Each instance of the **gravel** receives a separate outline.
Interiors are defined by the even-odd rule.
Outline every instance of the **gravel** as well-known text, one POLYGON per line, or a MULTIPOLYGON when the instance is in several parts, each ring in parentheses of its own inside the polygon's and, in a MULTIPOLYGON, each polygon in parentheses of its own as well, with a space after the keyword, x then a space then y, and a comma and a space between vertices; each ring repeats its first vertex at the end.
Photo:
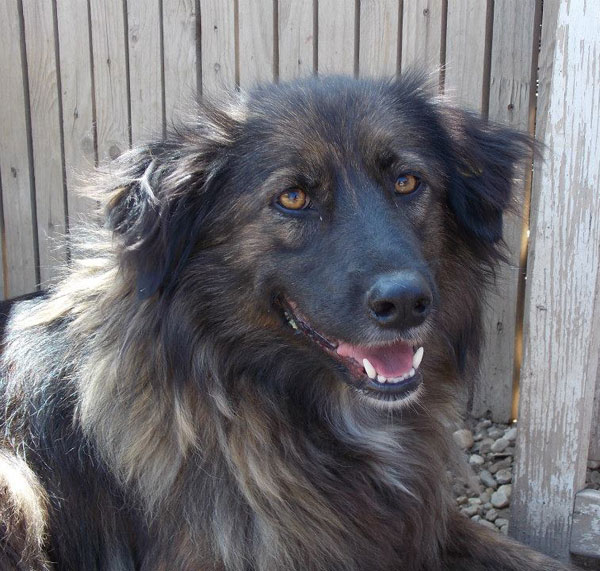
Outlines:
MULTIPOLYGON (((517 432, 516 424, 494 423, 488 419, 472 419, 468 418, 464 427, 453 433, 456 444, 463 450, 471 474, 451 475, 454 493, 459 511, 480 524, 504 534, 508 533, 510 522, 510 501, 512 486, 513 465, 517 432)), ((600 461, 588 461, 585 487, 600 490, 600 461)))

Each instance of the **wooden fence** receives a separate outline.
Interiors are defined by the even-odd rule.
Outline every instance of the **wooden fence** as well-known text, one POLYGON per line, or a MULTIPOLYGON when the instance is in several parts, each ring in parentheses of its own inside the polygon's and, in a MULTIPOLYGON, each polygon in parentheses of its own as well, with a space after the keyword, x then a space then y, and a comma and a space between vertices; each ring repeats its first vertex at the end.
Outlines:
POLYGON ((438 70, 440 90, 487 117, 535 134, 549 145, 549 159, 524 172, 517 190, 524 211, 505 225, 510 262, 502 268, 486 313, 487 344, 481 376, 471 396, 471 413, 506 421, 515 416, 521 366, 521 404, 513 534, 563 558, 568 554, 574 495, 582 486, 591 431, 593 457, 600 459, 599 434, 592 429, 592 406, 597 367, 599 319, 596 309, 599 223, 600 151, 600 3, 568 0, 496 0, 3 0, 0 4, 0 165, 2 261, 2 296, 13 297, 49 283, 68 256, 68 229, 93 206, 76 192, 78 176, 141 141, 165 133, 169 123, 195 96, 263 81, 278 81, 309 74, 334 72, 360 76, 401 74, 407 67, 422 66, 438 70), (530 194, 533 205, 529 262, 527 266, 530 194), (539 80, 536 126, 536 84, 539 80))

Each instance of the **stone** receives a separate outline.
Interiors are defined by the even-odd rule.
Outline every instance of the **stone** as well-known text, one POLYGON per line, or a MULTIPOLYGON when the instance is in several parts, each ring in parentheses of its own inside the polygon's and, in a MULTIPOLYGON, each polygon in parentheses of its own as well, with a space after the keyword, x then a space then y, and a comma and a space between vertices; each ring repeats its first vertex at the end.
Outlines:
POLYGON ((481 516, 479 515, 475 515, 471 517, 471 520, 475 522, 479 522, 481 520, 481 516))
POLYGON ((473 436, 472 432, 468 429, 459 429, 453 433, 453 437, 456 443, 461 449, 466 450, 472 447, 474 443, 473 436))
POLYGON ((498 427, 494 426, 495 427, 491 427, 488 431, 488 436, 493 439, 496 440, 504 436, 504 430, 498 427))
POLYGON ((478 523, 483 526, 495 531, 498 531, 498 529, 493 523, 488 521, 484 519, 481 519, 478 523))
POLYGON ((468 499, 468 503, 472 505, 481 505, 482 503, 481 499, 477 497, 473 497, 475 498, 470 498, 468 499))
POLYGON ((481 466, 483 465, 485 461, 483 457, 477 454, 474 454, 469 457, 469 464, 473 466, 481 466))
POLYGON ((510 502, 511 487, 509 484, 501 486, 492 494, 491 501, 492 505, 496 508, 503 508, 508 506, 510 502))
POLYGON ((489 503, 491 496, 491 494, 493 491, 491 493, 486 490, 480 495, 480 499, 483 504, 489 503))
POLYGON ((506 450, 510 443, 509 441, 504 438, 500 438, 496 440, 495 440, 491 446, 490 451, 494 453, 498 453, 502 452, 506 450))
MULTIPOLYGON (((498 485, 496 481, 490 472, 486 470, 482 470, 479 476, 482 483, 487 488, 491 488, 495 490, 498 485)), ((493 494, 492 497, 493 499, 493 494)))
POLYGON ((488 469, 490 473, 495 474, 499 470, 503 468, 507 468, 511 466, 512 462, 512 457, 507 457, 493 463, 488 469))
POLYGON ((460 497, 459 495, 456 499, 457 504, 460 505, 466 504, 468 500, 466 496, 462 495, 460 497))
POLYGON ((498 513, 496 509, 492 508, 490 509, 489 509, 485 515, 485 519, 488 521, 493 522, 498 518, 498 513))
POLYGON ((495 475, 496 480, 500 485, 504 484, 508 484, 511 483, 512 479, 512 474, 511 470, 507 468, 503 468, 498 471, 495 475))
POLYGON ((592 471, 590 475, 590 480, 592 484, 600 484, 600 472, 598 471, 592 471))
POLYGON ((473 505, 469 505, 461 508, 460 511, 464 514, 470 517, 479 513, 479 506, 474 504, 473 505))
POLYGON ((484 438, 479 444, 478 450, 480 454, 486 454, 490 452, 491 451, 491 447, 494 442, 495 441, 489 438, 484 438))
POLYGON ((596 470, 600 468, 600 461, 591 460, 587 462, 587 468, 591 469, 592 470, 596 470))
POLYGON ((507 441, 513 442, 516 440, 517 434, 517 428, 514 426, 510 428, 505 432, 504 437, 507 441))
POLYGON ((496 526, 501 528, 505 526, 508 527, 509 523, 510 522, 506 519, 502 518, 497 518, 494 523, 495 523, 496 526))

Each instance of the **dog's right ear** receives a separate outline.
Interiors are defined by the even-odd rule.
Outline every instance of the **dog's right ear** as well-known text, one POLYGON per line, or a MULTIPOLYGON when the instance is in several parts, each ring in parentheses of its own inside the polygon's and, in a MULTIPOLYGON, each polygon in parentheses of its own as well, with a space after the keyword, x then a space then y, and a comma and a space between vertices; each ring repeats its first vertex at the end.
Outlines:
POLYGON ((205 104, 197 121, 190 126, 180 128, 166 140, 128 151, 108 166, 109 189, 106 194, 106 177, 101 183, 108 227, 116 234, 121 244, 121 267, 135 273, 137 294, 142 299, 169 291, 201 238, 214 197, 226 168, 228 148, 233 144, 241 119, 220 108, 205 104))

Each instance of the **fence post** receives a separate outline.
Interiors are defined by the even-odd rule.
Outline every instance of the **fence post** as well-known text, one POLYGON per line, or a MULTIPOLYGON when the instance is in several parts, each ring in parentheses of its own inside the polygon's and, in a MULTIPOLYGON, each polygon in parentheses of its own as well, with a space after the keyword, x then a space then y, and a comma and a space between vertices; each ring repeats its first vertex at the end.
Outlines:
POLYGON ((547 0, 544 4, 540 65, 537 137, 547 145, 544 162, 536 161, 533 182, 531 238, 526 294, 524 358, 522 367, 518 442, 512 503, 510 535, 564 561, 569 558, 569 545, 575 494, 584 482, 600 341, 600 309, 596 310, 600 260, 600 199, 597 194, 600 183, 600 93, 600 4, 583 0, 547 0))

